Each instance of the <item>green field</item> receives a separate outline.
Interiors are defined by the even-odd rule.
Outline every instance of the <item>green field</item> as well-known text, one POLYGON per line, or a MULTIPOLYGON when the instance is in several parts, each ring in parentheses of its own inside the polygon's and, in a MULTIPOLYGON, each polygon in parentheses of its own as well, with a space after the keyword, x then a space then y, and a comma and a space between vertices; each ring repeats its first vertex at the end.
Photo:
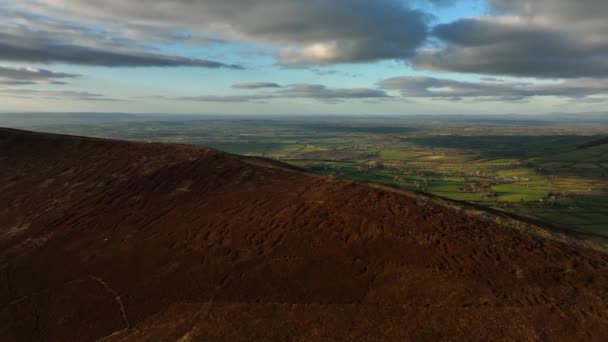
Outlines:
POLYGON ((608 132, 608 126, 600 124, 591 125, 472 122, 457 121, 433 122, 399 119, 351 119, 347 120, 291 119, 213 120, 209 119, 184 122, 126 122, 59 125, 31 128, 63 133, 143 141, 187 143, 216 148, 231 153, 274 158, 318 173, 367 182, 376 182, 426 192, 453 199, 467 201, 538 219, 574 230, 608 237, 608 144, 605 137, 608 132))

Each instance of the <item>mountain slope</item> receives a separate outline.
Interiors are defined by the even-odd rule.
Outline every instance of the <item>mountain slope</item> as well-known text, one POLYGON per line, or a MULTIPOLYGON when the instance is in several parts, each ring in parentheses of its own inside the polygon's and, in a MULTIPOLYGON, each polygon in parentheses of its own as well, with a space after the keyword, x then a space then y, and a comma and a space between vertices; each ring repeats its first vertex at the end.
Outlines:
POLYGON ((608 257, 537 227, 521 230, 519 223, 511 224, 418 194, 384 189, 303 173, 266 160, 242 158, 194 146, 133 143, 0 129, 0 340, 181 340, 343 340, 500 339, 600 340, 608 334, 608 257))

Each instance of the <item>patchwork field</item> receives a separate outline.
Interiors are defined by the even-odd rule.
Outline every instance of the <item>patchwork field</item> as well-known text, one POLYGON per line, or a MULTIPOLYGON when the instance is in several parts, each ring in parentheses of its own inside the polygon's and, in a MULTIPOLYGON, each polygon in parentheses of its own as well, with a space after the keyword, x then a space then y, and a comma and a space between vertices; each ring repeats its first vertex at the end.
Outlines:
POLYGON ((452 199, 466 201, 542 220, 558 226, 608 238, 608 142, 605 137, 608 132, 608 124, 566 124, 530 121, 530 122, 391 119, 316 119, 214 119, 179 121, 114 122, 108 123, 54 125, 28 128, 60 133, 142 141, 184 143, 210 147, 235 154, 273 158, 317 173, 366 182, 375 182, 434 194, 452 199))

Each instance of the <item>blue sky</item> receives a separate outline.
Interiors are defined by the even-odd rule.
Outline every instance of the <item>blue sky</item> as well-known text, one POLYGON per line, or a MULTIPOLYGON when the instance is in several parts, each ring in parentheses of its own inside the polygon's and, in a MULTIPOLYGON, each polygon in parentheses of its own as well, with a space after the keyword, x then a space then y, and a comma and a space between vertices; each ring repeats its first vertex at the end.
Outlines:
POLYGON ((108 1, 103 3, 91 0, 0 0, 0 99, 4 111, 62 111, 259 114, 460 114, 541 113, 559 111, 579 112, 604 110, 608 97, 608 25, 603 23, 608 7, 598 0, 585 0, 575 3, 564 0, 413 0, 337 0, 332 2, 296 0, 265 0, 253 2, 242 0, 108 1))

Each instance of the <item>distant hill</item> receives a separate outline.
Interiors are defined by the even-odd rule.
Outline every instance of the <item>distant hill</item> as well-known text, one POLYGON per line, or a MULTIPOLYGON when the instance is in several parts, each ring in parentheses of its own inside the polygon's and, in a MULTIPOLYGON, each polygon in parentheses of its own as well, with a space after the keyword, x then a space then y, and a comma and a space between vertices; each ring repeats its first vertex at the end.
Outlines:
POLYGON ((412 192, 362 184, 309 174, 266 159, 231 156, 214 150, 184 145, 145 144, 0 129, 0 340, 103 341, 201 341, 316 340, 320 341, 435 340, 526 340, 603 341, 608 334, 608 256, 574 237, 494 212, 412 192))
POLYGON ((160 121, 179 121, 200 120, 206 116, 188 115, 156 114, 136 114, 114 113, 37 113, 0 113, 0 126, 17 128, 46 126, 51 125, 80 124, 96 124, 110 122, 127 122, 160 121))
MULTIPOLYGON (((115 123, 120 122, 184 122, 204 120, 225 120, 258 121, 262 120, 279 121, 287 117, 276 115, 224 115, 202 114, 173 114, 167 113, 145 114, 78 112, 63 113, 26 112, 22 113, 0 113, 0 127, 33 128, 56 125, 115 123)), ((517 125, 540 126, 550 124, 608 124, 608 112, 592 112, 588 113, 556 113, 533 115, 511 114, 471 114, 431 115, 375 116, 375 120, 393 120, 397 118, 412 123, 427 123, 442 122, 505 126, 506 125, 517 125)), ((299 120, 303 123, 309 122, 312 128, 325 120, 336 120, 340 122, 361 120, 361 116, 327 115, 289 115, 289 120, 299 120)), ((336 124, 332 126, 324 125, 324 129, 332 128, 341 130, 345 128, 336 124)), ((396 131, 399 127, 390 127, 396 131)))
POLYGON ((112 113, 0 113, 0 124, 7 127, 37 126, 55 124, 93 123, 108 121, 127 121, 136 119, 136 116, 128 114, 112 113))

